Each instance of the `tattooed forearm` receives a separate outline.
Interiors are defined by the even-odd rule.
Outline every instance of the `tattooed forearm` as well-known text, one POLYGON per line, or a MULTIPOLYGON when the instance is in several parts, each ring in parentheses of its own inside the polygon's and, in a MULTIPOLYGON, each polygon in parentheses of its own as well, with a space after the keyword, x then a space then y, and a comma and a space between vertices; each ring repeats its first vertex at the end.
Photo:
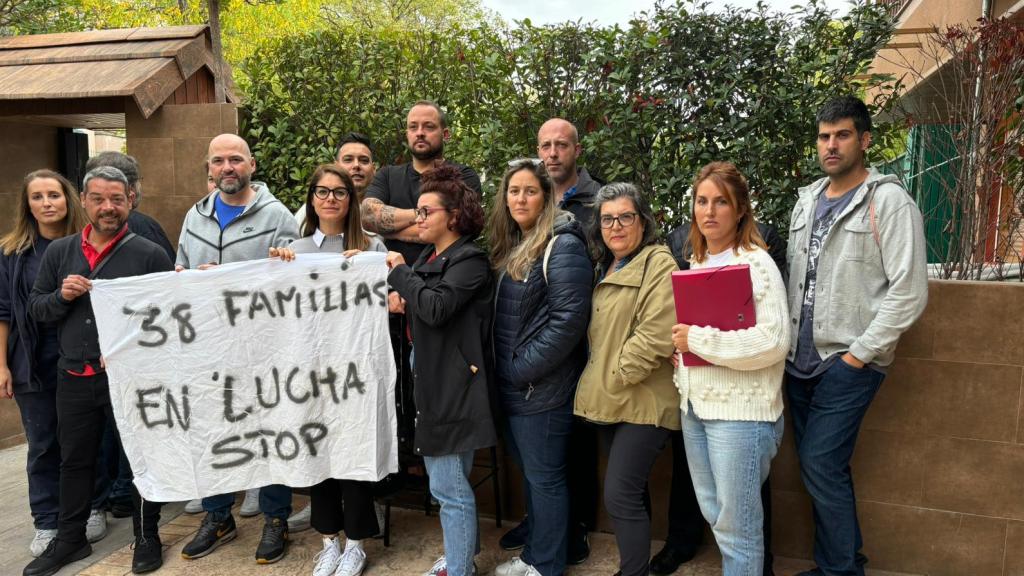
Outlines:
POLYGON ((362 219, 363 227, 369 231, 385 235, 403 231, 415 223, 415 212, 411 209, 402 209, 384 204, 381 200, 374 198, 367 198, 361 203, 362 219))

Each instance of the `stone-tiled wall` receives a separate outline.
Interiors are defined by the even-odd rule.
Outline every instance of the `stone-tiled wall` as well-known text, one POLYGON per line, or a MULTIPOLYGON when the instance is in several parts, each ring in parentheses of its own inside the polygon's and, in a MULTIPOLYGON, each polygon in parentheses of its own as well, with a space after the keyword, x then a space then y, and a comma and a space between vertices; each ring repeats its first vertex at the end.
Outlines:
MULTIPOLYGON (((855 453, 853 468, 866 554, 873 568, 931 575, 999 575, 1024 574, 1024 431, 1021 420, 1024 394, 1024 284, 932 281, 926 313, 900 341, 897 359, 868 412, 855 453)), ((813 532, 810 503, 799 477, 791 431, 787 429, 787 438, 773 466, 775 553, 784 556, 810 558, 813 532)))
POLYGON ((207 174, 203 168, 210 139, 222 133, 237 133, 237 107, 233 104, 194 104, 190 105, 164 105, 147 120, 132 106, 126 116, 127 153, 137 158, 141 165, 143 194, 139 210, 155 218, 160 222, 172 243, 176 247, 184 217, 188 209, 207 193, 206 180, 207 174))

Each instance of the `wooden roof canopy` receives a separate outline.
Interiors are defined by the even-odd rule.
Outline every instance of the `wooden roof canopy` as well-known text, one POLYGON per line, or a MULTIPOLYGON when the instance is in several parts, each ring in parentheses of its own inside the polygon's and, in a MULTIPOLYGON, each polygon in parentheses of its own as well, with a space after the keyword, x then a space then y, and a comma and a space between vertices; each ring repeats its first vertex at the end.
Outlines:
MULTIPOLYGON (((164 104, 214 103, 215 69, 208 25, 104 30, 86 32, 0 37, 0 119, 16 117, 21 120, 61 126, 96 128, 124 128, 126 107, 134 104, 146 119, 164 104)), ((225 75, 225 93, 228 102, 237 102, 230 76, 230 67, 225 63, 221 67, 225 75)))

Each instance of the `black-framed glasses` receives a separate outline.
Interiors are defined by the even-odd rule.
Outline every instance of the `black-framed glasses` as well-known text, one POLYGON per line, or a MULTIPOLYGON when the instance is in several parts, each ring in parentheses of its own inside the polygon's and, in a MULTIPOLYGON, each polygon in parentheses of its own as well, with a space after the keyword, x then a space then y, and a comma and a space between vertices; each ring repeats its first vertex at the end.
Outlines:
POLYGON ((616 222, 623 228, 631 226, 637 221, 637 212, 627 212, 616 216, 602 215, 599 220, 600 227, 606 229, 612 228, 616 222))
POLYGON ((414 210, 416 218, 425 220, 433 213, 440 211, 447 211, 447 209, 443 207, 421 207, 414 210))
POLYGON ((321 200, 327 199, 331 195, 333 195, 335 199, 340 201, 348 196, 350 192, 347 188, 343 187, 333 188, 333 189, 316 185, 313 190, 314 195, 321 200))

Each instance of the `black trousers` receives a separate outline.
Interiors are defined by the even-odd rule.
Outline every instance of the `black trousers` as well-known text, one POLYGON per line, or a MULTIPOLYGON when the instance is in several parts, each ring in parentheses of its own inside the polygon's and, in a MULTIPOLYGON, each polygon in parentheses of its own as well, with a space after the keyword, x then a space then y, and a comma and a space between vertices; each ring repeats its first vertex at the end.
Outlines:
POLYGON ((604 505, 612 520, 620 558, 620 568, 622 576, 647 576, 649 569, 651 538, 649 506, 645 501, 648 481, 653 466, 670 435, 670 430, 650 425, 620 423, 599 426, 602 448, 607 452, 608 458, 604 486, 604 505))
MULTIPOLYGON (((61 451, 58 528, 58 539, 75 543, 86 542, 85 531, 91 507, 97 459, 107 419, 113 418, 107 377, 105 373, 88 376, 72 376, 61 371, 58 376, 57 397, 58 434, 61 451)), ((136 508, 133 512, 133 527, 136 535, 155 535, 161 506, 157 503, 146 502, 144 508, 136 488, 132 483, 132 498, 136 508), (145 510, 145 519, 140 514, 140 510, 145 510)))
POLYGON ((598 449, 597 426, 580 418, 574 417, 567 452, 567 481, 569 492, 569 536, 571 541, 580 538, 580 532, 588 532, 596 529, 596 514, 598 499, 598 449))
POLYGON ((374 509, 373 490, 374 483, 350 480, 328 479, 310 488, 311 508, 311 526, 321 534, 332 535, 343 531, 348 539, 359 540, 375 536, 380 530, 374 509))
MULTIPOLYGON (((668 532, 666 539, 666 545, 682 548, 696 549, 702 543, 705 523, 696 498, 686 458, 682 431, 671 431, 672 457, 672 476, 669 505, 668 532)), ((769 476, 761 486, 761 495, 764 511, 764 572, 766 576, 772 574, 773 556, 771 552, 771 497, 769 476)))

